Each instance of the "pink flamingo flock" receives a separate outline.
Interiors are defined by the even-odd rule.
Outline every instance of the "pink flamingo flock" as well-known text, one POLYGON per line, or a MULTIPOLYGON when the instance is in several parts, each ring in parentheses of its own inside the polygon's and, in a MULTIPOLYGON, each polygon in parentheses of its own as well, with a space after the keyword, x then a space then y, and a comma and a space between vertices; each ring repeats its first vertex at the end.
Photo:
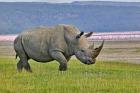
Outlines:
MULTIPOLYGON (((97 33, 93 33, 93 34, 89 39, 89 41, 97 41, 104 40, 108 41, 117 40, 140 40, 140 31, 134 31, 132 32, 107 32, 97 33)), ((14 41, 14 39, 18 36, 16 35, 0 35, 0 41, 14 41)))

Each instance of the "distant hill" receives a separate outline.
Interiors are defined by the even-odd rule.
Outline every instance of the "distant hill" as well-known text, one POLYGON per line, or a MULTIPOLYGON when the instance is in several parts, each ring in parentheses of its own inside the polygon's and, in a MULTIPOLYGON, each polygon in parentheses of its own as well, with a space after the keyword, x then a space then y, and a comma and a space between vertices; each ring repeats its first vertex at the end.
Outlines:
POLYGON ((76 26, 81 30, 84 31, 105 32, 112 32, 121 31, 119 32, 126 31, 140 31, 140 3, 124 3, 118 2, 120 3, 112 2, 78 2, 58 4, 53 4, 41 2, 13 2, 0 2, 0 34, 15 34, 19 33, 24 30, 38 26, 52 26, 58 24, 72 24, 76 26))
POLYGON ((140 7, 140 2, 120 2, 106 1, 75 1, 73 2, 72 3, 72 4, 85 5, 97 5, 110 6, 131 6, 140 7))

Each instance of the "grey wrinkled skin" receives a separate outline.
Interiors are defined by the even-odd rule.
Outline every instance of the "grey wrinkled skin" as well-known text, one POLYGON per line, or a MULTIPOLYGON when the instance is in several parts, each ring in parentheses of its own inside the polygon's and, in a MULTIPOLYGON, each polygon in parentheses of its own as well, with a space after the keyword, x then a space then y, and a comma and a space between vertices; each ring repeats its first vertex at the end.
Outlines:
POLYGON ((89 45, 89 43, 87 39, 87 37, 91 36, 92 33, 91 33, 84 35, 84 33, 79 31, 77 28, 71 25, 58 25, 50 28, 40 27, 32 29, 29 30, 22 33, 15 39, 14 43, 14 47, 16 54, 16 58, 18 55, 20 59, 18 63, 17 64, 17 68, 20 73, 24 67, 26 71, 32 72, 31 68, 28 62, 29 59, 32 59, 38 62, 49 62, 55 60, 59 62, 60 63, 59 70, 61 71, 65 71, 67 68, 67 63, 73 54, 74 55, 83 63, 86 64, 91 64, 95 63, 96 58, 99 54, 103 46, 103 42, 100 47, 95 49, 94 50, 93 45, 89 45))

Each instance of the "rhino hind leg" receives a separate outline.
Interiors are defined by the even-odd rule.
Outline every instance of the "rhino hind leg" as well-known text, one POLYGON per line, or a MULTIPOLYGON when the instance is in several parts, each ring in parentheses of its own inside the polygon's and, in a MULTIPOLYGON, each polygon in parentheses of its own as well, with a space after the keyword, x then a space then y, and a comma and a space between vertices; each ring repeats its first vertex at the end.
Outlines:
POLYGON ((30 65, 28 62, 28 59, 24 58, 25 59, 21 58, 19 62, 17 64, 17 68, 18 72, 21 72, 23 68, 27 71, 30 72, 32 72, 30 65))
POLYGON ((22 41, 21 38, 22 37, 17 37, 14 42, 14 48, 16 53, 16 57, 17 59, 17 55, 20 59, 20 60, 17 64, 17 69, 20 73, 21 72, 23 68, 27 71, 30 72, 32 72, 31 68, 28 62, 29 57, 28 56, 25 50, 24 49, 23 45, 21 41, 22 41))
POLYGON ((23 65, 21 61, 20 60, 17 64, 17 68, 18 72, 21 72, 23 68, 23 65))
POLYGON ((23 61, 23 66, 26 71, 31 72, 32 72, 30 65, 28 62, 29 61, 23 61))

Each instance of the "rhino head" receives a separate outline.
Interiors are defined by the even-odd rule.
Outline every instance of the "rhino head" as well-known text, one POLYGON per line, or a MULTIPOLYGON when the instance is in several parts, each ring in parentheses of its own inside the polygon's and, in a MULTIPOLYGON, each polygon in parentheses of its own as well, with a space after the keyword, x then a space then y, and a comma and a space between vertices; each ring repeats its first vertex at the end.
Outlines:
POLYGON ((89 47, 85 47, 87 44, 87 39, 86 38, 91 36, 92 34, 93 33, 89 33, 85 35, 84 36, 84 32, 81 32, 81 33, 76 36, 76 37, 79 41, 79 46, 75 51, 75 56, 83 63, 88 65, 93 64, 96 62, 96 58, 99 54, 103 47, 104 43, 104 40, 99 47, 95 48, 94 49, 94 44, 90 45, 89 47), (83 38, 82 36, 83 34, 83 38))
POLYGON ((91 36, 93 32, 87 33, 89 34, 84 34, 84 32, 80 32, 79 29, 73 26, 74 27, 65 26, 65 31, 66 29, 65 34, 65 38, 69 47, 69 53, 71 52, 72 54, 76 56, 76 58, 80 60, 82 63, 90 65, 88 64, 94 64, 96 62, 96 58, 99 54, 103 47, 104 43, 104 40, 102 43, 98 48, 94 48, 94 44, 90 45, 87 39, 87 38, 91 36))

